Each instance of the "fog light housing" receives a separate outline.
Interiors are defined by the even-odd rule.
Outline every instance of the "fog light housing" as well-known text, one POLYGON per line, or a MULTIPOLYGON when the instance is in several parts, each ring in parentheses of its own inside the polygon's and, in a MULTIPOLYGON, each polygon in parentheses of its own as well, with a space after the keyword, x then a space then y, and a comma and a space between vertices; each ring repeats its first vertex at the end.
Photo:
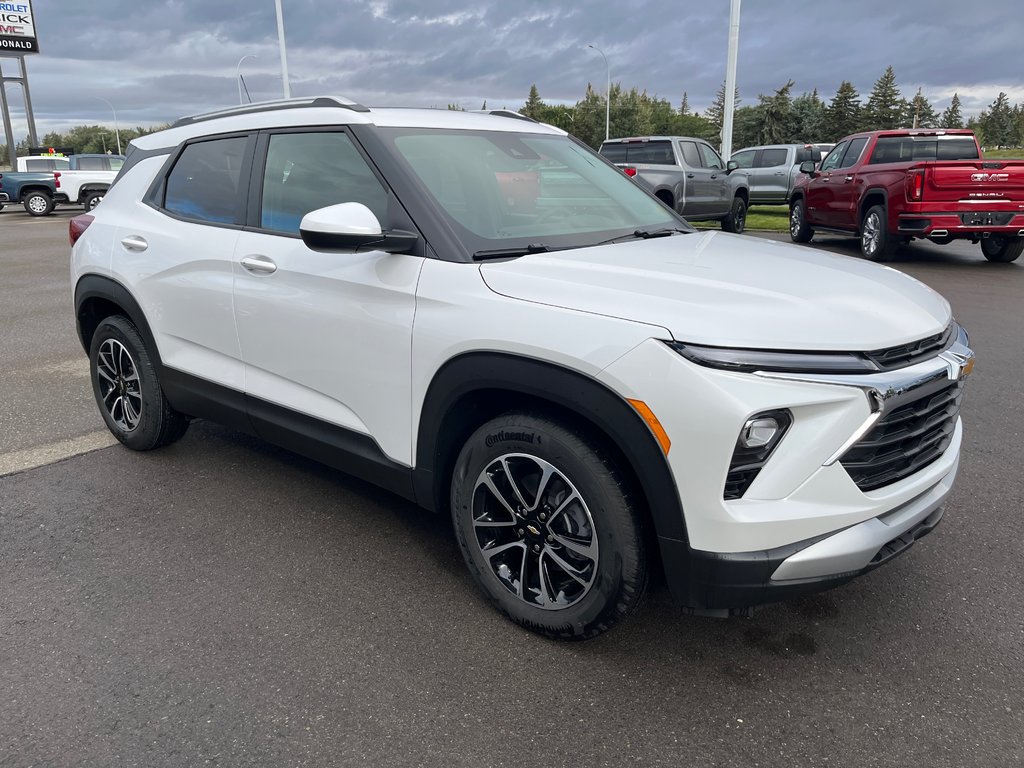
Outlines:
POLYGON ((741 498, 757 476, 781 441, 792 422, 792 415, 788 410, 780 409, 755 414, 746 421, 740 431, 730 465, 722 498, 729 500, 741 498))

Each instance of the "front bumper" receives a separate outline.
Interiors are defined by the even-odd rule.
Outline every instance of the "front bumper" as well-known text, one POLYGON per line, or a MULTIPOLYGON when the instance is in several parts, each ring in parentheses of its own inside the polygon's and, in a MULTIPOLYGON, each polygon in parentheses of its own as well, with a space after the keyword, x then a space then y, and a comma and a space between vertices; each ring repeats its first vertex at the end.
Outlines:
POLYGON ((10 199, 8 194, 4 192, 0 192, 0 203, 5 203, 10 202, 10 199))
POLYGON ((943 515, 943 505, 952 489, 956 471, 955 467, 939 483, 916 499, 885 514, 834 533, 790 545, 762 551, 737 553, 715 553, 689 549, 687 542, 659 539, 669 583, 682 586, 675 594, 685 605, 704 610, 727 612, 822 591, 842 584, 892 560, 937 526, 943 515))

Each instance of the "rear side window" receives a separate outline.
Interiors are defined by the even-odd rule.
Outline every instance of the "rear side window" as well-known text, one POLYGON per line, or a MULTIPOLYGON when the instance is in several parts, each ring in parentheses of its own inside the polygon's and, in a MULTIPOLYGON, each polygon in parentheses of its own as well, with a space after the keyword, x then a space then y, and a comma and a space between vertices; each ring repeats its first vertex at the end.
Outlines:
POLYGON ((387 226, 387 192, 357 150, 346 133, 339 132, 295 133, 271 135, 264 175, 260 225, 265 229, 298 235, 302 217, 311 211, 338 203, 357 202, 366 205, 383 225, 387 226))
POLYGON ((25 166, 27 171, 43 171, 67 169, 68 165, 67 160, 59 164, 57 160, 51 159, 27 159, 25 166))
POLYGON ((788 150, 784 148, 775 148, 773 149, 766 149, 762 150, 760 160, 756 167, 772 167, 785 165, 787 160, 788 150))
POLYGON ((239 181, 247 141, 247 137, 233 137, 193 143, 185 147, 167 178, 163 207, 169 212, 188 218, 212 223, 229 224, 235 223, 240 206, 239 181))
POLYGON ((702 166, 696 143, 691 141, 681 141, 680 146, 685 164, 690 167, 699 168, 702 166))

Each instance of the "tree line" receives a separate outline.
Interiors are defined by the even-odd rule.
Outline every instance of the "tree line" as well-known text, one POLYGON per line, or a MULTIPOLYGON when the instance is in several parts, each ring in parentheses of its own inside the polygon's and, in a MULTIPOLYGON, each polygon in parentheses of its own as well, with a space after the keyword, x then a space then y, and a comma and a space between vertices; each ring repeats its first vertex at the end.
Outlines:
MULTIPOLYGON (((734 95, 733 148, 765 144, 834 142, 856 131, 901 128, 972 128, 984 147, 1024 147, 1024 104, 1011 105, 1007 93, 1001 92, 988 108, 965 122, 959 97, 955 92, 948 107, 939 114, 920 89, 909 98, 902 94, 890 65, 874 84, 865 102, 850 81, 843 81, 828 103, 815 90, 793 96, 794 80, 790 80, 770 94, 759 94, 757 104, 741 105, 738 88, 734 95)), ((701 114, 692 112, 685 91, 678 106, 634 87, 627 91, 618 84, 611 84, 609 137, 656 135, 684 135, 700 137, 719 147, 726 99, 724 82, 711 106, 701 114)), ((588 85, 584 97, 573 106, 544 103, 534 83, 520 113, 564 129, 596 149, 605 138, 605 98, 588 85)))

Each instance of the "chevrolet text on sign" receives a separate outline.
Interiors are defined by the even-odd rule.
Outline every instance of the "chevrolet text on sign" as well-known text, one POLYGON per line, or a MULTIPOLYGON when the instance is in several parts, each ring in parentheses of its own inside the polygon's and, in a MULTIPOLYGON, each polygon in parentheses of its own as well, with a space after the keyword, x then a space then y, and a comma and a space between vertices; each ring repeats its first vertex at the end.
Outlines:
POLYGON ((11 2, 7 0, 0 0, 0 56, 9 55, 19 55, 39 52, 34 25, 33 17, 30 0, 22 0, 18 2, 11 2))

